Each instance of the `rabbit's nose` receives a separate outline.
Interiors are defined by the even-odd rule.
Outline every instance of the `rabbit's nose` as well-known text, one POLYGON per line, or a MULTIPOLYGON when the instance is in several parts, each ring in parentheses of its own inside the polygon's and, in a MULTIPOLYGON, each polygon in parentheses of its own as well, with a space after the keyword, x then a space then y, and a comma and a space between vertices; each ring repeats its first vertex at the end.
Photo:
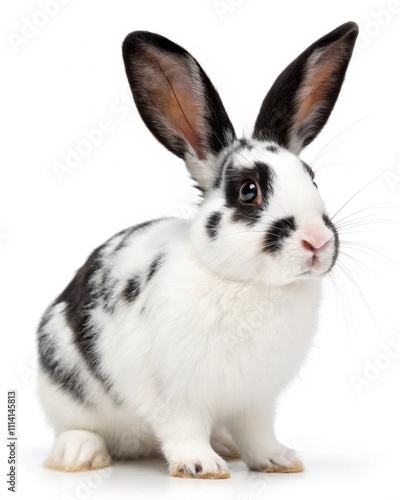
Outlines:
POLYGON ((311 235, 301 240, 301 246, 305 249, 311 251, 315 254, 329 244, 333 237, 333 234, 330 230, 329 233, 324 231, 324 234, 312 236, 311 235))

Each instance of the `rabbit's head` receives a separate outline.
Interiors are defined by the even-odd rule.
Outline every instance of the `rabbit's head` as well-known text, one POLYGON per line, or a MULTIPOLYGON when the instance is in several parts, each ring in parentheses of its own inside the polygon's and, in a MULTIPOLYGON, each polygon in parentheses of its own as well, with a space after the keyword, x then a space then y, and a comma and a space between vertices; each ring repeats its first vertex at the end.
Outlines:
POLYGON ((231 279, 268 282, 272 284, 283 284, 324 275, 335 265, 339 246, 337 231, 328 216, 314 179, 313 170, 297 156, 318 134, 326 122, 335 104, 351 57, 358 31, 355 23, 346 23, 311 45, 281 73, 264 99, 251 138, 237 139, 234 129, 217 92, 198 62, 184 49, 165 38, 148 32, 134 32, 124 40, 123 53, 127 75, 138 110, 148 128, 165 147, 184 160, 191 175, 203 193, 203 201, 190 226, 190 237, 197 257, 212 270, 231 279))

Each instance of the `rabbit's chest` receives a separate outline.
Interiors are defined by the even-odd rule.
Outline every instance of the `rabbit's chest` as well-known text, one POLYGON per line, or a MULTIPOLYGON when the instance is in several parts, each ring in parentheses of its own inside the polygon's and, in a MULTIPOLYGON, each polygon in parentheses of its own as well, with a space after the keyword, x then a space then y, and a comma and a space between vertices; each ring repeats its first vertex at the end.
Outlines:
POLYGON ((319 298, 319 285, 308 283, 271 291, 261 287, 225 282, 209 284, 200 281, 197 286, 180 286, 173 297, 161 292, 168 286, 158 288, 154 302, 158 306, 152 310, 150 328, 146 329, 145 341, 149 343, 150 366, 156 367, 154 377, 175 393, 186 394, 187 398, 195 397, 196 401, 203 399, 220 414, 240 408, 246 400, 250 404, 280 390, 295 374, 306 355, 315 330, 319 298))
MULTIPOLYGON (((261 289, 250 290, 243 287, 233 287, 219 290, 215 288, 204 301, 202 310, 198 312, 198 317, 193 322, 193 308, 190 315, 189 310, 179 317, 187 319, 180 345, 182 356, 177 363, 182 381, 182 372, 186 371, 182 391, 187 389, 190 394, 204 394, 213 408, 219 413, 230 412, 241 407, 246 400, 251 403, 279 391, 294 376, 305 357, 316 328, 316 316, 318 297, 317 289, 306 289, 301 293, 296 289, 261 294, 261 289)), ((167 351, 169 346, 163 345, 167 351)))
POLYGON ((284 293, 278 292, 263 295, 241 291, 235 291, 222 295, 213 312, 215 318, 210 318, 212 325, 202 356, 202 363, 210 377, 209 384, 214 387, 215 404, 222 401, 224 406, 243 404, 243 398, 253 401, 266 396, 272 392, 279 392, 285 384, 289 382, 305 359, 316 329, 319 297, 319 287, 311 286, 299 294, 299 290, 289 290, 284 293), (210 342, 213 348, 210 351, 210 342))

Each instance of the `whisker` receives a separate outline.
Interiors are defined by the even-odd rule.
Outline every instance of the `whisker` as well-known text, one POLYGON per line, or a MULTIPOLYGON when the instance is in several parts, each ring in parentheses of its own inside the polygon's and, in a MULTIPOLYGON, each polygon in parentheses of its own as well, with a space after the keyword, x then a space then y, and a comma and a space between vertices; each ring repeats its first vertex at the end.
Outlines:
POLYGON ((366 219, 370 219, 374 217, 380 217, 388 215, 389 216, 396 216, 400 215, 400 211, 397 207, 393 207, 393 209, 389 209, 384 207, 380 209, 375 208, 368 211, 359 211, 349 214, 345 217, 341 218, 340 220, 336 221, 336 224, 340 224, 347 221, 352 221, 366 219))
POLYGON ((354 122, 348 126, 336 135, 322 148, 320 150, 314 158, 312 162, 311 161, 311 166, 313 166, 316 162, 318 158, 319 153, 324 151, 326 147, 327 147, 335 140, 341 135, 356 125, 370 117, 370 115, 366 115, 365 117, 361 118, 355 122, 354 122))
POLYGON ((370 247, 369 245, 361 242, 353 242, 341 241, 342 245, 347 246, 355 251, 362 252, 377 260, 382 264, 386 264, 386 266, 390 269, 389 263, 382 262, 376 254, 377 254, 384 258, 388 261, 395 267, 400 270, 400 266, 392 259, 387 255, 385 253, 381 252, 375 248, 370 247), (363 248, 356 248, 360 246, 363 248), (366 247, 369 251, 369 252, 365 249, 366 247))
POLYGON ((325 150, 320 152, 316 157, 312 163, 311 166, 312 169, 314 165, 322 156, 323 156, 340 145, 345 143, 347 141, 342 141, 340 142, 335 144, 328 149, 325 150))
POLYGON ((375 226, 377 224, 381 224, 396 225, 400 224, 400 219, 399 221, 386 219, 372 219, 368 220, 354 221, 349 222, 339 225, 335 225, 338 230, 351 228, 354 227, 358 228, 362 226, 367 226, 371 225, 375 226))
POLYGON ((331 218, 333 220, 349 203, 359 194, 365 189, 368 187, 380 177, 382 176, 382 173, 379 173, 378 175, 371 180, 365 185, 361 188, 344 203, 331 218))
MULTIPOLYGON (((372 210, 385 209, 386 211, 386 205, 390 205, 394 203, 392 202, 382 202, 384 203, 372 205, 365 207, 343 217, 336 222, 336 224, 340 223, 342 221, 360 213, 368 210, 372 210)), ((392 207, 400 209, 400 205, 396 206, 392 207)), ((399 213, 397 212, 393 212, 394 213, 399 213)), ((392 213, 392 212, 388 212, 388 213, 392 213)))
POLYGON ((362 290, 358 284, 353 278, 348 270, 344 266, 343 262, 340 262, 341 268, 345 275, 355 288, 354 289, 355 291, 356 289, 359 294, 359 295, 364 303, 373 322, 379 332, 381 333, 381 331, 378 325, 372 312, 368 302, 362 290))
POLYGON ((333 269, 328 275, 335 285, 336 289, 339 293, 338 297, 344 319, 348 342, 348 347, 351 348, 350 341, 350 336, 349 319, 353 324, 349 303, 345 296, 344 292, 345 288, 343 282, 341 274, 340 276, 341 264, 339 260, 333 269))
POLYGON ((352 165, 352 163, 350 162, 334 162, 330 163, 325 163, 320 166, 321 167, 315 168, 314 167, 314 171, 316 175, 322 170, 330 166, 337 165, 352 165))

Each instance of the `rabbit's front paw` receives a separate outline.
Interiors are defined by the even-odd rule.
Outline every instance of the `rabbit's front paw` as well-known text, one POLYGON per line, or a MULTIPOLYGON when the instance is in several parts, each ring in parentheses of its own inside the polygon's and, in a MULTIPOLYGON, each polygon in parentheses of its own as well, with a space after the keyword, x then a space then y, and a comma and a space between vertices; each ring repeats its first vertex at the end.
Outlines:
POLYGON ((231 477, 226 463, 217 455, 209 453, 211 454, 195 454, 192 456, 177 456, 172 460, 170 462, 169 472, 172 477, 208 479, 223 479, 231 477))
POLYGON ((62 433, 57 437, 51 453, 44 466, 51 469, 66 472, 75 472, 93 470, 111 466, 111 460, 102 437, 96 433, 82 430, 70 430, 62 433))
POLYGON ((294 451, 282 446, 281 448, 266 453, 262 460, 257 460, 257 464, 251 464, 249 465, 252 470, 256 470, 261 472, 278 473, 295 473, 304 471, 304 466, 302 462, 294 451))

